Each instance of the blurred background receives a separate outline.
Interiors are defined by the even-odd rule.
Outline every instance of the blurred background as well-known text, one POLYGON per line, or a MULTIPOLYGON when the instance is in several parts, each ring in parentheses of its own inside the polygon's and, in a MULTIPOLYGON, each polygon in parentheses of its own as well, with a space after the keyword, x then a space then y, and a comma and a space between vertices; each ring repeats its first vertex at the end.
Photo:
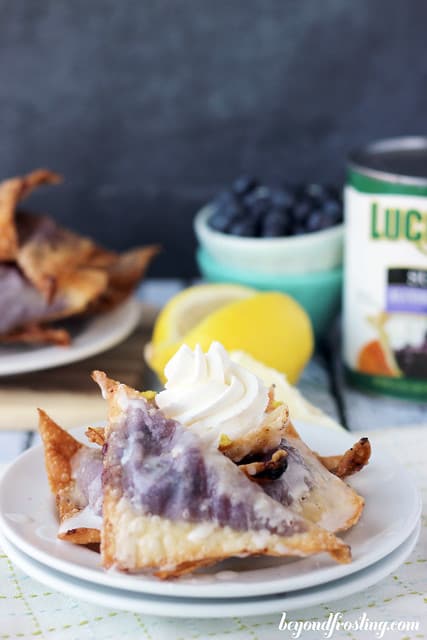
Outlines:
POLYGON ((54 213, 56 218, 116 249, 160 240, 166 249, 154 265, 150 275, 190 277, 196 274, 192 217, 199 206, 242 172, 253 173, 271 183, 316 181, 341 184, 348 150, 376 138, 424 132, 427 107, 427 58, 425 54, 426 3, 419 1, 268 0, 204 3, 196 2, 90 0, 27 2, 20 0, 0 0, 0 175, 7 177, 44 165, 65 175, 65 185, 34 195, 33 202, 54 213))

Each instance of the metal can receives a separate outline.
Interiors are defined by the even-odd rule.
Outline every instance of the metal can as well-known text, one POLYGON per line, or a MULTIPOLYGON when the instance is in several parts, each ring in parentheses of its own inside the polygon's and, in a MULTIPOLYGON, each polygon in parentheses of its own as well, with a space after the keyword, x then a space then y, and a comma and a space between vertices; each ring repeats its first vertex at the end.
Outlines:
POLYGON ((405 137, 376 142, 352 153, 349 160, 347 182, 344 195, 346 224, 343 330, 343 355, 347 376, 350 382, 363 389, 427 402, 427 137, 405 137))

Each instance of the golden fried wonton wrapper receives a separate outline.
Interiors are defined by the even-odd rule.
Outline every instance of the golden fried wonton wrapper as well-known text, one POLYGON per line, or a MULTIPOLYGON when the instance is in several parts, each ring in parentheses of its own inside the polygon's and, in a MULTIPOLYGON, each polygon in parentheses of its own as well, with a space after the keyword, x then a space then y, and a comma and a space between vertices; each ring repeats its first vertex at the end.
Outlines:
POLYGON ((219 448, 224 454, 242 467, 242 471, 262 486, 266 493, 281 503, 288 505, 296 513, 330 531, 344 531, 352 526, 360 519, 365 501, 350 487, 341 478, 359 470, 367 463, 370 453, 369 440, 365 438, 342 456, 320 457, 305 444, 290 421, 286 405, 274 403, 274 388, 270 392, 270 401, 265 419, 258 429, 253 429, 242 437, 235 440, 224 439, 220 441, 219 448), (279 451, 286 451, 286 457, 277 457, 279 451), (271 473, 270 482, 267 476, 271 473))
POLYGON ((55 293, 60 287, 61 279, 71 273, 79 267, 85 265, 96 248, 95 244, 88 238, 79 235, 60 226, 50 218, 46 216, 33 215, 28 213, 19 213, 16 218, 19 237, 19 247, 16 257, 17 263, 26 277, 45 297, 48 301, 52 300, 55 293))
MULTIPOLYGON (((76 488, 76 482, 72 475, 72 468, 71 461, 74 455, 85 447, 53 421, 43 410, 39 409, 39 430, 43 442, 45 454, 45 462, 49 484, 52 492, 55 496, 60 525, 64 525, 68 519, 73 517, 82 512, 84 507, 80 504, 80 497, 76 488)), ((100 529, 79 527, 67 529, 62 533, 58 533, 59 538, 77 544, 87 545, 100 542, 100 529)))
POLYGON ((21 177, 17 177, 6 180, 0 183, 0 261, 11 261, 16 259, 18 248, 18 234, 15 223, 15 213, 17 205, 22 199, 29 195, 34 188, 44 184, 55 184, 61 181, 61 176, 45 169, 40 169, 21 177))
POLYGON ((344 478, 359 472, 362 468, 368 464, 371 454, 371 446, 368 437, 363 437, 342 455, 328 456, 318 456, 319 459, 324 466, 332 473, 340 478, 344 478))
POLYGON ((244 435, 234 440, 222 437, 219 444, 219 450, 235 462, 238 462, 247 456, 255 456, 278 447, 289 422, 289 412, 288 408, 285 404, 281 404, 266 414, 265 418, 259 427, 253 428, 244 435))
POLYGON ((89 441, 102 447, 105 442, 105 427, 88 427, 85 434, 89 441))
POLYGON ((280 502, 288 504, 291 499, 291 508, 297 513, 314 523, 330 531, 337 532, 345 531, 355 525, 361 517, 364 506, 364 499, 338 476, 331 473, 318 457, 301 438, 289 420, 280 447, 288 453, 287 460, 287 468, 281 476, 268 484, 263 482, 262 486, 265 491, 280 502))
POLYGON ((122 302, 130 295, 145 271, 152 258, 159 252, 159 246, 149 246, 131 250, 121 255, 98 246, 92 240, 62 227, 49 217, 16 210, 19 201, 39 185, 58 183, 61 178, 55 173, 41 169, 22 177, 13 178, 0 184, 0 262, 12 263, 9 267, 17 268, 23 279, 40 293, 46 303, 46 313, 40 314, 40 303, 29 304, 24 313, 5 329, 0 337, 0 341, 13 342, 48 342, 64 345, 69 344, 71 338, 65 330, 45 328, 44 323, 78 314, 108 311, 122 302))
POLYGON ((106 311, 116 306, 126 299, 131 293, 138 282, 143 276, 152 259, 159 253, 160 247, 156 245, 153 245, 141 248, 132 249, 120 255, 116 253, 116 259, 112 260, 112 254, 107 252, 103 254, 99 252, 95 254, 90 264, 98 265, 103 262, 105 266, 108 277, 108 284, 105 290, 102 294, 94 303, 91 307, 91 312, 106 311))
POLYGON ((9 343, 19 342, 28 344, 39 343, 53 344, 60 346, 68 346, 72 340, 68 331, 59 327, 49 327, 45 323, 85 312, 91 302, 103 292, 107 284, 108 277, 105 271, 84 268, 64 275, 60 282, 60 291, 57 292, 55 301, 59 303, 46 312, 41 321, 27 323, 5 334, 0 334, 0 342, 9 343))
POLYGON ((78 314, 87 310, 92 301, 98 298, 104 291, 108 281, 108 276, 105 271, 89 268, 81 268, 71 273, 64 274, 59 282, 59 289, 57 295, 57 299, 63 301, 64 308, 62 310, 50 315, 48 319, 52 320, 78 314))
POLYGON ((10 343, 43 344, 51 344, 59 346, 68 346, 71 341, 70 334, 65 329, 59 328, 54 328, 35 323, 27 324, 23 327, 12 331, 6 334, 0 334, 0 343, 10 343))

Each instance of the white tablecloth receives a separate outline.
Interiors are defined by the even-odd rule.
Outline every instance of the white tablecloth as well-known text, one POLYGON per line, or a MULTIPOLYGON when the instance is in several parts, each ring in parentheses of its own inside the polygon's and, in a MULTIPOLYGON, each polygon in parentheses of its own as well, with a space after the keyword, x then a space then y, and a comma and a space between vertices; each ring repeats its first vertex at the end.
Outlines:
MULTIPOLYGON (((12 564, 3 552, 0 556, 0 640, 47 638, 53 640, 123 640, 127 639, 150 640, 273 640, 292 637, 289 631, 279 631, 280 611, 273 615, 259 617, 206 620, 160 618, 101 608, 68 597, 47 588, 26 576, 12 564)), ((342 612, 344 620, 355 621, 365 612, 369 619, 381 621, 418 620, 420 625, 417 631, 404 633, 388 631, 384 637, 388 640, 407 640, 427 638, 427 428, 386 429, 369 434, 374 447, 390 449, 413 474, 422 493, 424 506, 421 536, 412 556, 392 575, 362 593, 340 600, 302 610, 289 612, 288 618, 294 620, 325 620, 331 612, 342 612)), ((348 632, 343 630, 332 635, 335 640, 370 640, 376 637, 373 632, 348 632)), ((319 632, 307 631, 300 636, 306 640, 322 638, 319 632)))

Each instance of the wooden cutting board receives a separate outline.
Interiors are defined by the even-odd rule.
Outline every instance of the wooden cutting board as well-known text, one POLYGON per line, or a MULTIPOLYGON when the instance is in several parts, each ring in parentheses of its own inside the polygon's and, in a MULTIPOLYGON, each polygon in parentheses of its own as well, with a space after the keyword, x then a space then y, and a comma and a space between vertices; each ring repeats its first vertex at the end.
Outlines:
POLYGON ((144 323, 127 339, 119 345, 105 352, 81 361, 61 367, 27 374, 0 378, 0 430, 30 430, 37 429, 37 406, 43 409, 62 426, 66 428, 94 423, 107 419, 107 403, 103 400, 98 387, 91 379, 90 374, 93 369, 103 370, 112 378, 141 390, 144 386, 144 375, 147 371, 143 356, 143 348, 150 338, 154 311, 148 308, 143 313, 144 323))

